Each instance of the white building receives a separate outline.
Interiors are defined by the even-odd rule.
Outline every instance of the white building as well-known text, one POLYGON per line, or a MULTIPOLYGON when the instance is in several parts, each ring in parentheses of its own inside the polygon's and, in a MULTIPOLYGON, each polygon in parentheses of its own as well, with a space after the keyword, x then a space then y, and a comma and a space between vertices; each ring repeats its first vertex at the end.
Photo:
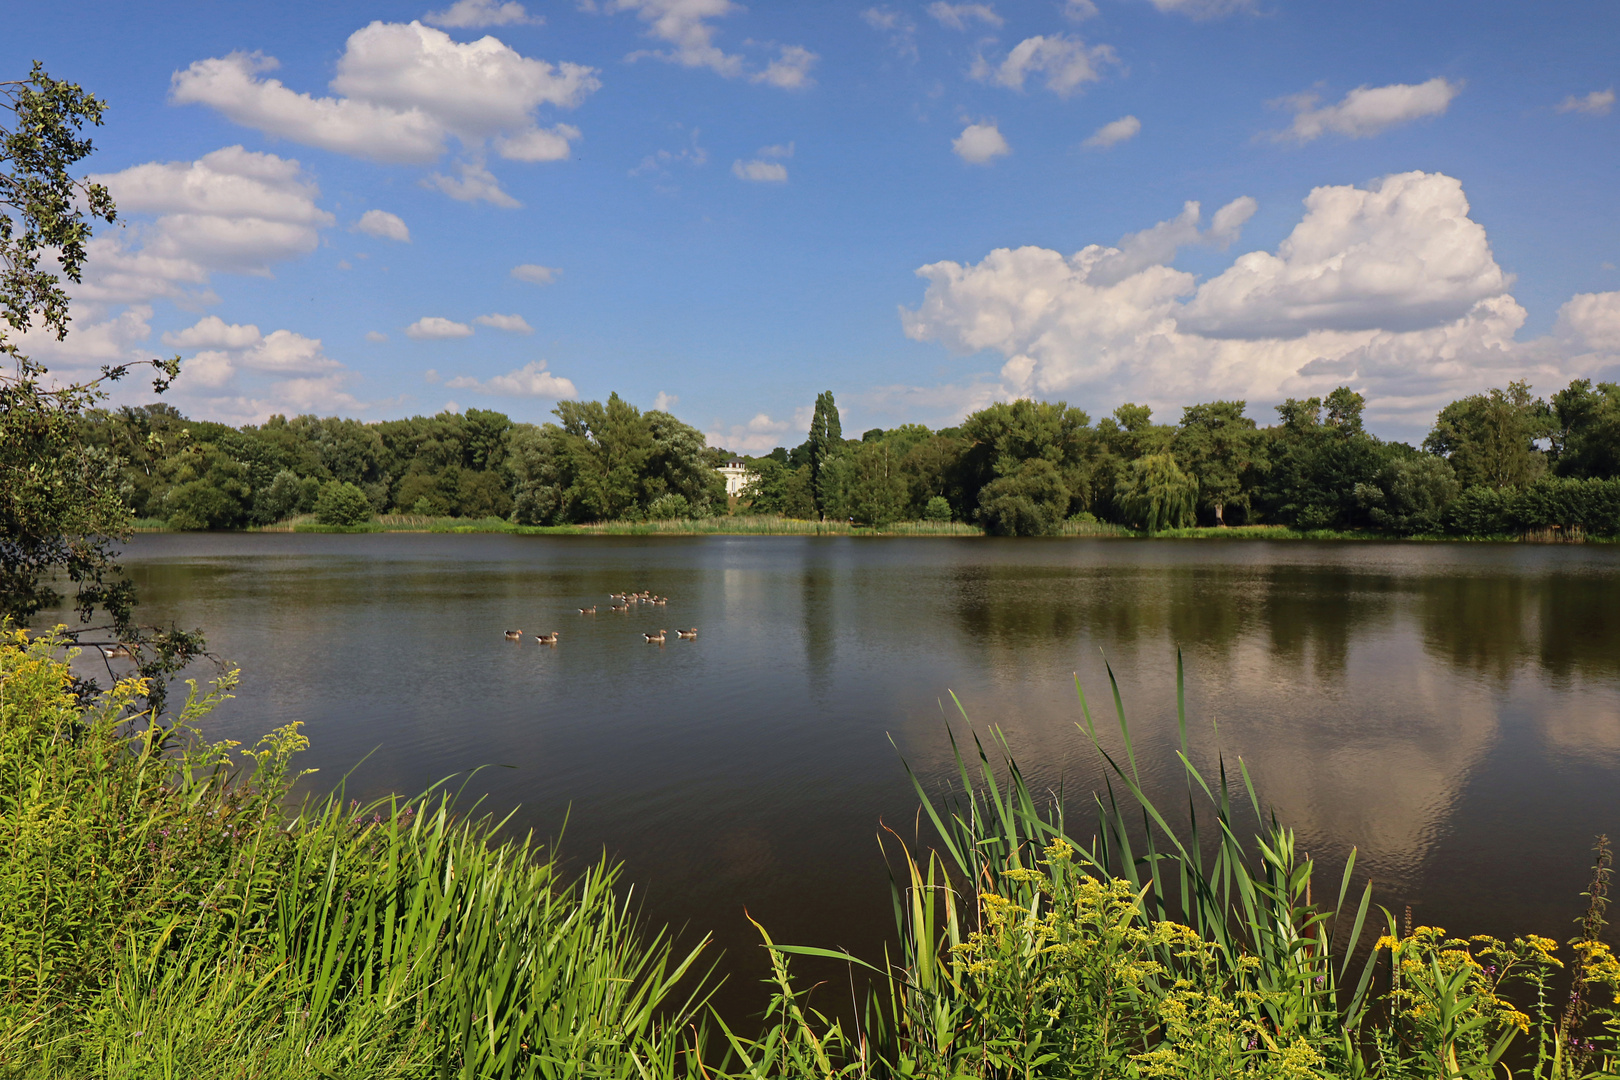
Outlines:
POLYGON ((733 459, 716 470, 725 478, 727 497, 733 497, 740 496, 744 491, 753 478, 745 462, 739 459, 733 459))

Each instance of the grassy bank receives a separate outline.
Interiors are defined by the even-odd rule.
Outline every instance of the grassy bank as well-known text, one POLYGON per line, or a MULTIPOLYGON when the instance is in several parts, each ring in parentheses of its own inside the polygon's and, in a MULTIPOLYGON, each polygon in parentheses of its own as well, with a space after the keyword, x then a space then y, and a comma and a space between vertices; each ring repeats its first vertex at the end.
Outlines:
POLYGON ((611 1077, 629 1080, 831 1077, 1337 1078, 1612 1077, 1620 1052, 1620 966, 1602 941, 1608 858, 1601 851, 1564 983, 1556 942, 1532 936, 1505 942, 1395 924, 1349 866, 1329 878, 1295 848, 1292 832, 1269 816, 1240 762, 1206 778, 1191 766, 1183 733, 1187 812, 1168 816, 1143 793, 1122 707, 1123 755, 1105 755, 1082 694, 1083 729, 1112 771, 1112 793, 1086 822, 1037 801, 1002 742, 971 745, 949 797, 916 792, 937 839, 924 851, 888 839, 897 935, 884 962, 763 938, 763 971, 775 994, 758 1026, 738 1031, 707 1010, 704 946, 677 955, 662 932, 638 923, 611 863, 565 879, 551 850, 502 835, 498 819, 461 811, 440 791, 357 806, 341 794, 293 804, 298 726, 280 728, 250 749, 204 737, 209 712, 229 696, 229 679, 157 724, 137 710, 139 687, 126 682, 87 706, 76 698, 59 646, 7 630, 0 640, 0 1077, 448 1078, 611 1077), (819 1014, 792 966, 803 956, 850 964, 872 985, 847 1023, 819 1014))
POLYGON ((498 533, 516 535, 595 535, 630 536, 667 535, 671 536, 732 535, 978 536, 983 533, 975 527, 953 522, 898 522, 879 528, 852 525, 846 522, 817 522, 774 516, 722 516, 651 521, 622 521, 560 526, 524 526, 499 518, 475 519, 413 515, 382 515, 365 524, 349 527, 320 525, 311 514, 256 531, 345 532, 498 533))
MULTIPOLYGON (((492 534, 523 535, 622 536, 780 535, 789 536, 923 536, 984 537, 980 528, 959 522, 898 522, 876 528, 835 521, 819 522, 768 515, 743 515, 649 521, 624 521, 562 526, 524 526, 496 517, 478 519, 399 514, 381 515, 356 526, 323 525, 312 514, 246 530, 256 532, 492 534)), ((1302 530, 1280 525, 1255 525, 1170 529, 1148 534, 1111 523, 1068 521, 1061 526, 1060 537, 1123 538, 1171 540, 1266 540, 1422 542, 1616 543, 1617 538, 1544 530, 1527 534, 1475 536, 1435 535, 1400 536, 1371 530, 1302 530)), ((136 523, 136 532, 169 531, 162 519, 142 519, 136 523)))

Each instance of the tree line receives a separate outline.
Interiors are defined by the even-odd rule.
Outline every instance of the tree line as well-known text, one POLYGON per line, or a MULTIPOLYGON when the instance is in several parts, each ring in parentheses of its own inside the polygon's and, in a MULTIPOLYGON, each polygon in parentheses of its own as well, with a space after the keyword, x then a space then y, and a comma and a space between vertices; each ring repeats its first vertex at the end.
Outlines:
POLYGON ((563 401, 555 411, 559 422, 539 426, 515 422, 500 412, 475 409, 370 423, 334 417, 272 415, 264 424, 237 427, 189 419, 167 404, 96 411, 85 415, 83 439, 120 463, 123 494, 136 518, 163 520, 173 529, 230 529, 271 523, 313 512, 340 524, 389 513, 479 518, 500 517, 526 524, 556 524, 640 517, 702 515, 725 510, 724 482, 716 468, 727 455, 707 447, 702 434, 664 411, 642 411, 614 395, 606 402, 563 401))
POLYGON ((642 411, 622 399, 561 402, 549 424, 526 424, 487 409, 377 422, 303 416, 238 427, 187 419, 167 404, 86 413, 84 441, 119 464, 122 494, 134 514, 179 529, 231 529, 317 512, 324 520, 355 521, 386 513, 507 519, 530 526, 749 513, 844 520, 879 527, 901 520, 960 521, 999 535, 1053 535, 1073 520, 1115 523, 1149 532, 1200 525, 1279 524, 1305 530, 1373 530, 1391 534, 1497 535, 1556 528, 1608 534, 1620 528, 1620 385, 1579 380, 1543 401, 1522 381, 1446 405, 1420 446, 1379 439, 1363 428, 1363 397, 1345 386, 1321 398, 1291 399, 1276 407, 1277 421, 1262 428, 1240 400, 1187 405, 1174 423, 1155 422, 1151 408, 1129 402, 1097 421, 1067 403, 1023 399, 993 404, 944 429, 909 424, 845 439, 832 393, 820 394, 805 441, 744 460, 752 479, 740 498, 727 499, 718 467, 735 458, 665 411, 642 411))
POLYGON ((1372 530, 1395 535, 1442 534, 1486 536, 1563 528, 1601 534, 1620 531, 1620 385, 1580 379, 1543 401, 1523 382, 1458 399, 1443 408, 1421 446, 1376 438, 1363 426, 1364 397, 1344 386, 1321 398, 1291 399, 1276 407, 1277 421, 1262 428, 1240 400, 1187 405, 1174 423, 1156 423, 1149 407, 1127 402, 1094 424, 1085 411, 1063 403, 1023 399, 992 404, 954 426, 935 431, 916 424, 867 431, 857 440, 843 440, 830 393, 822 395, 806 442, 748 461, 756 477, 747 495, 751 510, 800 517, 824 516, 877 525, 903 519, 955 519, 1001 535, 1052 535, 1072 520, 1112 522, 1148 532, 1199 525, 1280 524, 1304 530, 1372 530))

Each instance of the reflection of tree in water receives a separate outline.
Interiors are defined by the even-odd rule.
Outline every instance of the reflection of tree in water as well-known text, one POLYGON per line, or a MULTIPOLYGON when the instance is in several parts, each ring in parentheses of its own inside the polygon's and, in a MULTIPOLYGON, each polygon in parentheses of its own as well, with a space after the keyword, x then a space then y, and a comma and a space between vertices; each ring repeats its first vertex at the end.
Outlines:
POLYGON ((956 596, 954 613, 963 631, 989 646, 1016 649, 1055 639, 1083 637, 1111 652, 1130 653, 1168 643, 1197 649, 1208 662, 1225 663, 1243 640, 1262 634, 1274 656, 1296 667, 1311 659, 1318 675, 1338 677, 1343 673, 1353 631, 1383 625, 1390 615, 1388 578, 1310 568, 1201 565, 1097 568, 975 565, 958 568, 952 575, 956 596))
POLYGON ((1422 628, 1424 647, 1429 654, 1450 663, 1454 669, 1471 672, 1505 689, 1519 665, 1530 658, 1529 647, 1541 621, 1537 596, 1546 581, 1514 573, 1503 574, 1428 576, 1418 580, 1417 612, 1422 628))
POLYGON ((1344 677, 1352 635, 1381 630, 1393 614, 1392 596, 1398 587, 1395 578, 1323 566, 1279 566, 1265 570, 1264 618, 1273 657, 1300 671, 1309 661, 1314 677, 1336 681, 1344 677))
POLYGON ((1612 646, 1620 632, 1620 580, 1612 575, 1559 574, 1540 576, 1505 574, 1434 577, 1421 580, 1419 610, 1427 650, 1457 667, 1507 685, 1519 665, 1533 661, 1554 678, 1567 679, 1576 676, 1613 677, 1620 674, 1620 655, 1612 646))
POLYGON ((1541 580, 1538 610, 1540 635, 1539 656, 1543 668, 1557 679, 1567 679, 1574 675, 1612 677, 1620 674, 1620 652, 1614 645, 1620 638, 1620 582, 1612 575, 1557 575, 1541 580))
POLYGON ((805 653, 806 672, 812 688, 818 694, 823 695, 829 691, 836 651, 836 575, 833 569, 807 560, 800 573, 801 615, 803 622, 803 641, 805 653))

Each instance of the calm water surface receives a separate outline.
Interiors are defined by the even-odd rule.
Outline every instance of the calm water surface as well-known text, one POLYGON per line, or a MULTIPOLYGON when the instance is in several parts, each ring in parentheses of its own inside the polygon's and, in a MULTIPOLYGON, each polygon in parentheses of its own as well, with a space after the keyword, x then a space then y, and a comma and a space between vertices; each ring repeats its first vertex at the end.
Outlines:
POLYGON ((1075 672, 1101 704, 1111 661, 1159 791, 1175 791, 1174 658, 1184 649, 1197 760, 1243 756, 1266 798, 1318 859, 1339 860, 1354 845, 1384 904, 1466 932, 1569 934, 1594 832, 1620 832, 1620 551, 1600 547, 764 537, 642 538, 266 534, 137 536, 125 555, 151 617, 204 628, 215 651, 241 666, 241 690, 212 722, 215 736, 250 740, 275 725, 303 720, 322 783, 351 770, 354 794, 413 793, 450 774, 487 764, 469 788, 549 837, 580 861, 606 851, 623 860, 651 919, 713 932, 727 953, 734 1005, 762 972, 745 908, 780 940, 843 947, 874 957, 891 925, 879 823, 914 834, 916 805, 900 759, 937 789, 953 770, 945 733, 953 690, 978 726, 1001 725, 1033 782, 1083 794, 1099 779, 1094 752, 1076 729, 1075 672), (643 588, 672 597, 668 607, 608 613, 608 592, 643 588), (562 632, 557 649, 503 640, 505 628, 562 632), (649 647, 640 632, 696 625, 700 638, 649 647))

